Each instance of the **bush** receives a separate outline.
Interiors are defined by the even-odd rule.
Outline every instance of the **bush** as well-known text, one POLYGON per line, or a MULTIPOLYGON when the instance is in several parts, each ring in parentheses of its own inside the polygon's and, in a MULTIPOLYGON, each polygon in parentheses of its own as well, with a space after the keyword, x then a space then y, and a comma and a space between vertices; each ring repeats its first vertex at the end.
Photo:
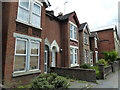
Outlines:
POLYGON ((84 64, 80 66, 82 67, 80 68, 89 69, 91 68, 90 64, 84 64))
POLYGON ((111 62, 112 62, 116 61, 118 56, 118 52, 117 52, 113 50, 114 51, 107 52, 103 52, 104 57, 106 61, 111 62))
POLYGON ((42 74, 37 77, 32 81, 31 88, 40 88, 47 89, 51 89, 56 88, 54 89, 63 88, 68 88, 69 84, 67 81, 67 79, 61 76, 56 75, 58 74, 52 73, 48 73, 50 74, 42 74))
POLYGON ((104 66, 108 66, 108 62, 106 61, 104 60, 106 59, 99 59, 97 63, 98 64, 104 64, 104 66))

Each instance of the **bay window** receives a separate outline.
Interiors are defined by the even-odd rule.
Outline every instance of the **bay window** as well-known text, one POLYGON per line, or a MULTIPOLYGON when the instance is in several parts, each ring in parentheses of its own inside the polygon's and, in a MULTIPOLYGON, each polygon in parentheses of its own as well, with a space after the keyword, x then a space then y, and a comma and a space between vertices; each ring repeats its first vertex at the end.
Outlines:
POLYGON ((70 22, 70 39, 73 40, 77 40, 77 27, 74 23, 70 22))
POLYGON ((87 50, 86 49, 84 55, 85 59, 84 62, 87 63, 89 63, 89 51, 87 50))
POLYGON ((16 41, 17 39, 16 46, 15 56, 15 60, 14 64, 15 62, 14 71, 25 71, 26 62, 27 54, 27 41, 23 39, 18 39, 17 37, 16 41))
POLYGON ((15 50, 14 63, 14 74, 21 73, 23 72, 24 73, 30 72, 29 73, 32 71, 38 71, 39 69, 39 58, 40 52, 39 54, 40 50, 40 41, 38 37, 36 40, 36 38, 24 35, 18 34, 17 34, 18 36, 15 36, 16 38, 15 50), (19 35, 21 37, 18 37, 19 35))
POLYGON ((71 46, 70 49, 70 56, 71 66, 77 66, 78 64, 78 47, 71 46))
POLYGON ((85 31, 84 34, 84 44, 88 44, 89 42, 89 38, 87 33, 85 31))
POLYGON ((43 5, 37 2, 35 1, 37 0, 19 0, 18 13, 17 20, 19 20, 19 21, 27 24, 30 25, 40 28, 41 26, 41 5, 43 5))

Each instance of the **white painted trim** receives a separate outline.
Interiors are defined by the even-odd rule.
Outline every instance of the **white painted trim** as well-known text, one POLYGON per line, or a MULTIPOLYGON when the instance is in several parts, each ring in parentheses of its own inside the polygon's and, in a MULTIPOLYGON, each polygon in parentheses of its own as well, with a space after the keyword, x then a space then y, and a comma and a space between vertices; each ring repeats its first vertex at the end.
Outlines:
MULTIPOLYGON (((73 64, 70 63, 71 68, 72 67, 80 65, 78 63, 78 53, 79 52, 75 53, 76 48, 78 52, 78 47, 74 46, 70 46, 70 49, 72 48, 72 52, 71 54, 71 50, 70 52, 70 56, 72 54, 73 55, 73 60, 74 64, 73 64), (75 63, 75 55, 77 55, 77 63, 75 63)), ((71 61, 71 58, 70 59, 71 61)))
POLYGON ((22 40, 26 41, 26 54, 24 55, 25 54, 20 54, 20 55, 21 57, 21 55, 24 56, 22 55, 26 56, 26 60, 25 69, 24 71, 14 71, 14 67, 13 65, 13 69, 14 73, 13 71, 13 75, 17 73, 17 75, 29 74, 28 73, 37 71, 41 68, 39 66, 40 62, 40 59, 39 61, 40 58, 39 59, 40 56, 40 43, 41 39, 40 38, 36 38, 29 36, 16 33, 13 34, 13 35, 16 39, 15 50, 14 61, 15 63, 15 56, 19 54, 16 54, 16 50, 17 40, 22 40), (30 56, 38 56, 38 65, 37 69, 34 69, 30 70, 30 56), (33 44, 33 42, 38 44, 38 54, 34 55, 36 54, 31 54, 31 41, 33 44))
POLYGON ((70 40, 77 42, 79 41, 76 39, 70 38, 70 40))
POLYGON ((69 23, 75 26, 76 28, 77 26, 77 25, 70 21, 69 22, 69 23))
POLYGON ((71 64, 71 67, 79 66, 79 64, 71 64))
POLYGON ((49 48, 50 50, 51 46, 50 43, 47 37, 44 41, 45 45, 47 45, 49 48))
POLYGON ((59 52, 59 47, 56 41, 57 40, 54 40, 51 45, 51 50, 52 52, 52 48, 55 47, 56 47, 57 51, 56 49, 56 52, 59 52))
MULTIPOLYGON (((16 38, 15 45, 14 58, 14 63, 13 64, 15 64, 15 56, 26 56, 26 60, 27 58, 27 40, 25 39, 16 38), (26 41, 26 54, 17 54, 16 52, 17 40, 21 40, 26 41)), ((14 71, 14 67, 15 69, 14 65, 13 65, 13 69, 14 73, 21 72, 26 72, 27 60, 25 62, 25 67, 23 71, 14 71)))
POLYGON ((16 21, 17 22, 30 26, 38 29, 42 30, 42 28, 37 27, 24 21, 20 20, 17 18, 16 21))
POLYGON ((42 42, 42 39, 40 38, 32 37, 30 36, 17 33, 13 33, 13 36, 17 38, 29 39, 34 40, 41 42, 42 42))
POLYGON ((40 73, 42 71, 40 70, 35 70, 33 71, 21 72, 19 72, 13 73, 13 77, 15 77, 25 75, 37 73, 40 73))
POLYGON ((98 51, 95 51, 95 59, 97 63, 98 61, 98 51))
POLYGON ((42 21, 41 14, 41 10, 43 9, 41 9, 43 5, 39 0, 29 0, 29 8, 28 9, 20 5, 20 0, 19 1, 19 3, 17 16, 17 20, 15 21, 22 23, 36 28, 42 30, 41 25, 41 19, 42 21), (18 13, 20 13, 22 12, 19 12, 19 8, 21 8, 28 11, 29 18, 28 21, 20 20, 18 16, 18 13), (40 25, 38 26, 34 26, 36 25, 31 23, 32 21, 32 12, 35 16, 36 15, 40 17, 40 25), (38 5, 39 7, 40 5, 40 15, 36 14, 34 14, 32 10, 33 10, 33 5, 34 3, 38 5))
POLYGON ((45 57, 44 60, 44 73, 47 73, 48 69, 47 71, 48 61, 48 50, 46 50, 43 52, 47 54, 45 56, 46 58, 46 63, 45 61, 45 57), (46 66, 46 72, 45 69, 45 64, 46 66))
POLYGON ((40 0, 34 0, 34 2, 39 3, 42 7, 43 5, 40 0))
POLYGON ((78 47, 76 46, 71 46, 70 44, 70 48, 74 48, 78 49, 78 47))
MULTIPOLYGON (((39 57, 38 58, 38 66, 37 68, 38 70, 39 68, 40 59, 39 61, 40 58, 40 43, 37 41, 38 42, 34 41, 30 41, 30 49, 29 54, 30 52, 30 57, 33 56, 39 57), (37 43, 38 45, 38 54, 31 54, 31 43, 37 43)), ((30 67, 28 69, 30 70, 28 71, 33 71, 37 69, 34 69, 31 70, 30 67)), ((29 65, 27 65, 30 66, 30 59, 29 60, 29 65)))
POLYGON ((70 40, 72 40, 78 42, 77 37, 78 39, 77 35, 78 36, 77 30, 78 32, 77 28, 77 24, 76 26, 73 22, 69 21, 69 24, 72 25, 73 25, 73 27, 76 27, 76 38, 74 32, 75 32, 74 28, 71 29, 69 26, 70 34, 71 35, 72 34, 72 38, 70 35, 70 40), (72 30, 72 33, 71 32, 72 30))

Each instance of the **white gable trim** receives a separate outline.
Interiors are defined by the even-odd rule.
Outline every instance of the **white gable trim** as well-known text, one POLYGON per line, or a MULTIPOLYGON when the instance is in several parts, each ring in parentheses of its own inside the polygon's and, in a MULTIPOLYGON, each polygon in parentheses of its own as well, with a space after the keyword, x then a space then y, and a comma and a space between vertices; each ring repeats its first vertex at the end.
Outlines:
POLYGON ((13 36, 17 38, 22 38, 34 40, 42 42, 42 39, 40 38, 32 37, 30 36, 17 33, 13 33, 13 36))
POLYGON ((57 40, 54 40, 51 45, 51 50, 52 52, 52 48, 55 47, 56 47, 56 51, 59 52, 59 47, 56 41, 57 40))
POLYGON ((44 41, 45 45, 47 45, 49 48, 49 50, 51 46, 49 41, 47 37, 44 41))

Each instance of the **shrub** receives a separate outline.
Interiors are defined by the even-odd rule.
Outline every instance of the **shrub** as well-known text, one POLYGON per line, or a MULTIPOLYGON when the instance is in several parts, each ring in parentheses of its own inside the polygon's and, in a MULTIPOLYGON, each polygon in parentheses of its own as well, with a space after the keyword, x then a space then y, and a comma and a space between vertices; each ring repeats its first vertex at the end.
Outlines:
POLYGON ((90 69, 91 65, 90 67, 90 64, 83 64, 82 63, 81 68, 88 69, 90 69))
POLYGON ((31 84, 31 88, 40 88, 47 89, 51 89, 56 88, 54 89, 63 88, 68 88, 69 84, 67 81, 67 79, 61 76, 56 75, 58 74, 52 73, 48 73, 50 74, 42 74, 37 77, 33 80, 31 84))
POLYGON ((108 54, 110 55, 110 60, 113 62, 117 60, 118 54, 116 51, 112 51, 108 54))
POLYGON ((106 61, 111 62, 115 62, 113 61, 117 60, 118 54, 118 52, 117 52, 113 50, 114 51, 107 52, 103 52, 104 57, 106 61))
POLYGON ((106 61, 104 60, 106 59, 99 59, 97 63, 100 64, 104 64, 104 66, 108 66, 108 62, 106 61))

